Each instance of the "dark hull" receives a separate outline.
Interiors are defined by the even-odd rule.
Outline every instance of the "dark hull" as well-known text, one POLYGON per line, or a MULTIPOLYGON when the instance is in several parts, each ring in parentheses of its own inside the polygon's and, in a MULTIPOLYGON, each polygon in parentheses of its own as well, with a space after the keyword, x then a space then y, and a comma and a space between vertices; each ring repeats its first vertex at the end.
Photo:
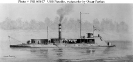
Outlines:
POLYGON ((10 45, 10 48, 53 48, 58 46, 52 45, 44 45, 32 44, 21 45, 23 44, 19 45, 21 44, 17 45, 10 45))
POLYGON ((115 47, 115 45, 107 46, 70 46, 69 45, 67 46, 62 45, 64 46, 58 46, 60 45, 56 46, 54 45, 50 46, 46 45, 40 46, 35 45, 37 46, 25 45, 10 45, 10 47, 17 48, 43 48, 43 47, 47 48, 45 47, 49 48, 53 47, 51 48, 56 47, 72 47, 76 48, 74 47, 82 48, 80 47, 85 48, 83 47, 87 48, 86 47, 88 48, 93 47, 115 47))
POLYGON ((101 47, 117 47, 114 45, 110 45, 112 46, 98 46, 101 47))
POLYGON ((10 45, 10 47, 21 47, 26 48, 31 46, 27 46, 17 45, 10 45))

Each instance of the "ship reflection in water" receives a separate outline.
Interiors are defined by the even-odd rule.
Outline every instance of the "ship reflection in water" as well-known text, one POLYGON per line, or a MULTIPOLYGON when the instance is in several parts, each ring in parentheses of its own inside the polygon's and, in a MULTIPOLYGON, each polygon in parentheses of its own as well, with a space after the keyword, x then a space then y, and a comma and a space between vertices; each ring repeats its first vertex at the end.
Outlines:
POLYGON ((102 47, 100 48, 62 48, 64 49, 60 48, 20 48, 22 49, 16 48, 11 48, 14 50, 21 50, 22 53, 22 51, 26 51, 30 52, 30 54, 28 57, 27 55, 28 59, 30 56, 31 54, 31 58, 29 59, 32 59, 32 60, 24 59, 25 58, 27 57, 25 57, 24 56, 23 60, 24 62, 25 60, 29 62, 31 62, 29 61, 35 62, 37 61, 34 61, 35 59, 40 61, 38 62, 71 62, 80 61, 84 61, 89 62, 86 60, 93 60, 102 58, 106 58, 108 55, 109 57, 109 53, 111 49, 112 49, 114 48, 106 47, 102 47), (106 55, 107 53, 107 56, 106 55))

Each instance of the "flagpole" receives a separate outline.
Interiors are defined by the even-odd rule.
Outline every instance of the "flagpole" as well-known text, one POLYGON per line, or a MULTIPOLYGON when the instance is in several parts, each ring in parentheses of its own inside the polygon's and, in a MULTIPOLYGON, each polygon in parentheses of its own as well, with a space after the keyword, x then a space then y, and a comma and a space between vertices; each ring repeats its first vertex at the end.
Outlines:
POLYGON ((48 38, 48 25, 47 27, 47 40, 48 38))
POLYGON ((93 37, 94 35, 94 24, 93 26, 93 37))

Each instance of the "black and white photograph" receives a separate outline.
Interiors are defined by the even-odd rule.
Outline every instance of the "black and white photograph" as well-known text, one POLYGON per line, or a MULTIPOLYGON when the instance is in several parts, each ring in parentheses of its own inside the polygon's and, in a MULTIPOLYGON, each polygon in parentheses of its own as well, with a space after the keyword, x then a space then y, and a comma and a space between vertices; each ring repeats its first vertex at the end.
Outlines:
POLYGON ((28 4, 4 3, 0 3, 0 62, 133 62, 133 4, 125 3, 120 3, 122 4, 117 3, 93 4, 44 4, 28 4))

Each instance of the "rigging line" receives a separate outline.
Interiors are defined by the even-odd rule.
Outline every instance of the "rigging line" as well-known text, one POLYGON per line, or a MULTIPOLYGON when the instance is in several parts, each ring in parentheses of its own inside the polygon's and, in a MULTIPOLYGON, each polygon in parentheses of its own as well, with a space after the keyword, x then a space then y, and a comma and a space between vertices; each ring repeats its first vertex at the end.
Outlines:
POLYGON ((11 46, 10 37, 10 36, 8 36, 9 38, 9 42, 11 46))
POLYGON ((8 35, 9 39, 13 39, 17 41, 22 42, 10 36, 9 37, 8 35))

